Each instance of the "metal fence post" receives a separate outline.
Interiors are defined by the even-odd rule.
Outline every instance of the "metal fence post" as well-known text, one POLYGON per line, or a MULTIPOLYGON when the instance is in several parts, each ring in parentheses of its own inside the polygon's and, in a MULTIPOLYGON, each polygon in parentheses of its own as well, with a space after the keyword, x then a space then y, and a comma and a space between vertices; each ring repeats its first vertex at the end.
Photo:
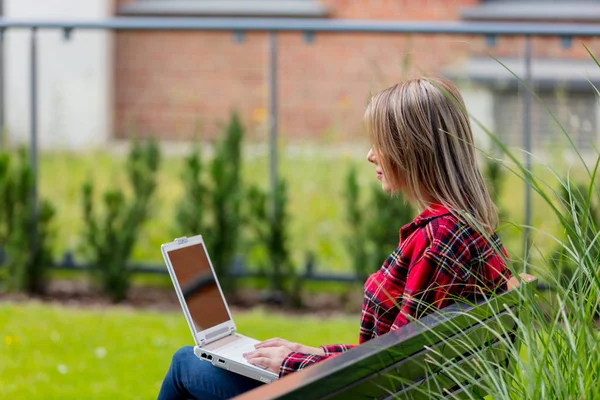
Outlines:
POLYGON ((5 81, 4 77, 5 69, 4 47, 5 33, 5 29, 0 27, 0 150, 4 148, 5 142, 5 81))
POLYGON ((275 218, 278 212, 277 207, 276 195, 278 183, 278 83, 277 79, 278 65, 278 37, 276 31, 269 31, 269 129, 269 153, 270 157, 269 162, 269 171, 272 199, 271 203, 272 209, 272 218, 275 218))
POLYGON ((31 229, 32 241, 34 251, 37 247, 37 242, 38 192, 37 188, 38 174, 38 153, 37 149, 38 133, 38 90, 37 73, 38 69, 37 40, 37 27, 31 28, 30 47, 30 136, 30 164, 32 177, 30 197, 32 214, 31 229))
MULTIPOLYGON (((4 81, 4 66, 5 62, 4 57, 4 28, 0 28, 0 151, 3 147, 5 142, 5 114, 4 81)), ((0 17, 4 17, 4 0, 0 0, 0 17)))
MULTIPOLYGON (((531 148, 532 144, 531 135, 531 116, 532 94, 529 90, 533 90, 531 63, 532 52, 531 35, 526 35, 524 39, 524 52, 525 74, 524 79, 527 86, 523 95, 523 144, 525 155, 524 165, 527 171, 525 178, 525 210, 524 233, 524 260, 528 259, 531 244, 530 233, 531 219, 532 221, 531 210, 531 191, 529 175, 531 168, 531 148)), ((527 269, 527 261, 523 264, 525 273, 527 269)))

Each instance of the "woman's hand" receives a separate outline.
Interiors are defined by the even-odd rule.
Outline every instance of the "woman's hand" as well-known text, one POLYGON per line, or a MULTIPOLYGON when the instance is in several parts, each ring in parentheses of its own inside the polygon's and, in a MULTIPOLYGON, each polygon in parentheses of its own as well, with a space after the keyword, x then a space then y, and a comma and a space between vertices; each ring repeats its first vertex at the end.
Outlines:
POLYGON ((325 355, 324 351, 320 348, 311 347, 296 343, 290 342, 286 340, 279 338, 272 338, 260 343, 254 346, 257 349, 261 349, 275 347, 284 347, 290 350, 288 352, 293 352, 309 354, 320 355, 325 355))
POLYGON ((276 347, 271 347, 257 348, 254 352, 243 354, 247 361, 251 364, 277 374, 279 374, 281 366, 286 356, 292 352, 289 348, 281 346, 276 347))

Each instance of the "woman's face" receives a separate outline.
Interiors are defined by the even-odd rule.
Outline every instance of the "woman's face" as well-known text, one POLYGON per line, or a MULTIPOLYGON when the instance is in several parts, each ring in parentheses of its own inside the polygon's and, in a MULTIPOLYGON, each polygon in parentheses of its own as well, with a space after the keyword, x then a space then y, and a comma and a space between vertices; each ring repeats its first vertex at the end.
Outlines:
POLYGON ((395 190, 389 178, 384 175, 382 167, 380 158, 375 151, 371 148, 367 155, 367 160, 371 163, 375 165, 375 171, 377 175, 377 178, 381 181, 383 190, 388 193, 391 193, 395 190))

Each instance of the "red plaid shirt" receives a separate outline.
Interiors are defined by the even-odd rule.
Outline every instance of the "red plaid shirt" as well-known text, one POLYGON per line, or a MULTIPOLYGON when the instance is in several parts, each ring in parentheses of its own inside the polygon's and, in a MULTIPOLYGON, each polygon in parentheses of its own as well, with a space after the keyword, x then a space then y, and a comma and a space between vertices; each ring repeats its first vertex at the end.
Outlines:
MULTIPOLYGON (((510 273, 505 264, 506 253, 496 235, 487 238, 440 205, 434 205, 420 214, 409 224, 400 229, 399 246, 386 260, 380 270, 369 277, 364 287, 365 292, 360 327, 359 344, 407 324, 411 318, 419 318, 435 308, 440 309, 450 304, 453 298, 473 298, 483 290, 505 289, 510 273)), ((348 350, 356 345, 329 345, 320 347, 326 352, 324 356, 291 352, 283 361, 279 375, 283 376, 348 350)))

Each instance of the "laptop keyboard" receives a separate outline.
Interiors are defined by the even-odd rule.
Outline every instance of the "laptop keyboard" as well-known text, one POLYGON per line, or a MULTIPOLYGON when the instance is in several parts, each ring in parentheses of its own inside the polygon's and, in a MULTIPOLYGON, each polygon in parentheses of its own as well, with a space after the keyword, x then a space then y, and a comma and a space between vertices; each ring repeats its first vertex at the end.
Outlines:
POLYGON ((219 348, 215 353, 222 356, 226 357, 230 360, 238 362, 243 364, 250 365, 247 361, 243 356, 243 354, 251 352, 255 350, 254 345, 259 342, 251 340, 241 339, 243 340, 237 340, 229 344, 219 348))

